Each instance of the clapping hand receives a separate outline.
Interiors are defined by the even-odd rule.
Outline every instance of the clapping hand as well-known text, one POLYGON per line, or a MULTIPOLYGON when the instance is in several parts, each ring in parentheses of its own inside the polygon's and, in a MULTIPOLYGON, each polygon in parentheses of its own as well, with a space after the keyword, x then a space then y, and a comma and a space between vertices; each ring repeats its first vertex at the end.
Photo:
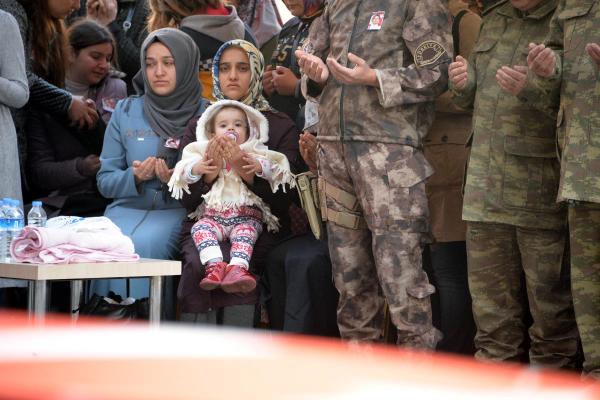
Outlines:
POLYGON ((77 125, 81 129, 87 126, 91 130, 96 124, 99 118, 98 112, 97 112, 94 101, 90 99, 86 99, 81 96, 73 96, 71 104, 68 111, 68 116, 72 124, 77 125))
POLYGON ((223 136, 219 138, 220 140, 221 146, 224 157, 226 161, 233 165, 237 165, 241 167, 242 163, 242 159, 245 153, 241 149, 237 143, 234 139, 227 137, 223 136))
POLYGON ((277 66, 275 70, 271 72, 273 85, 275 89, 280 95, 287 96, 293 96, 295 93, 296 87, 299 80, 290 69, 282 66, 277 66))
POLYGON ((348 53, 348 61, 354 65, 354 67, 350 68, 345 67, 338 63, 334 58, 330 57, 327 58, 327 64, 330 71, 338 82, 350 85, 361 85, 378 86, 378 79, 375 70, 368 65, 365 60, 351 53, 348 53))
POLYGON ((316 137, 308 132, 306 131, 300 135, 299 143, 300 151, 302 157, 312 173, 317 174, 317 142, 316 137))
POLYGON ((250 155, 246 154, 244 155, 243 155, 242 159, 246 164, 242 166, 242 169, 248 174, 256 175, 261 174, 262 174, 262 164, 254 157, 250 155))
POLYGON ((544 46, 543 44, 529 43, 529 51, 527 59, 528 67, 538 76, 547 78, 553 75, 556 69, 556 56, 553 50, 544 46))
POLYGON ((594 43, 590 43, 586 45, 586 50, 594 62, 600 67, 600 47, 598 44, 594 43))
POLYGON ((118 4, 117 0, 89 0, 86 7, 88 16, 96 20, 100 23, 106 26, 115 20, 117 15, 118 9, 118 4))
POLYGON ((528 68, 524 66, 519 66, 517 65, 513 67, 504 66, 499 69, 496 74, 496 79, 500 87, 505 91, 515 96, 517 96, 523 89, 527 81, 527 74, 528 68))
POLYGON ((468 80, 468 63, 466 59, 459 55, 457 56, 455 61, 450 64, 448 72, 450 81, 455 88, 460 90, 464 88, 468 80))
POLYGON ((88 177, 95 177, 101 166, 101 163, 99 159, 98 155, 92 154, 84 158, 77 160, 76 165, 77 171, 82 175, 88 177))
POLYGON ((160 158, 156 158, 155 163, 155 167, 154 172, 156 176, 163 183, 168 183, 171 178, 174 169, 169 169, 164 159, 160 158))
POLYGON ((220 171, 224 168, 224 160, 220 137, 214 137, 208 143, 204 159, 200 162, 203 166, 197 164, 193 167, 192 172, 195 175, 202 173, 204 182, 209 184, 215 181, 218 176, 220 171), (210 168, 204 168, 206 167, 212 167, 210 168))
POLYGON ((156 175, 155 171, 156 159, 155 157, 148 157, 143 161, 135 160, 132 164, 134 177, 136 184, 153 179, 156 175))
POLYGON ((268 97, 272 96, 275 92, 275 87, 273 81, 273 74, 274 68, 270 65, 269 64, 266 68, 262 78, 263 88, 264 91, 268 97))
POLYGON ((318 57, 300 50, 296 50, 295 54, 298 60, 298 64, 302 70, 309 78, 315 82, 322 84, 326 82, 329 77, 329 70, 324 62, 318 57))
POLYGON ((213 165, 213 160, 205 157, 205 158, 196 162, 192 168, 192 174, 197 176, 201 175, 218 173, 218 169, 216 165, 213 165))

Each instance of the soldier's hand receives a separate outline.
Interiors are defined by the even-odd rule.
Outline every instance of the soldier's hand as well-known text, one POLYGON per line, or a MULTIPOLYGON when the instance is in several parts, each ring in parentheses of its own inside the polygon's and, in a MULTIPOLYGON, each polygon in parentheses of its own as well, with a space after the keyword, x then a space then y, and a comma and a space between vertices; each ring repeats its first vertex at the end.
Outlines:
POLYGON ((599 66, 600 66, 600 47, 598 44, 594 43, 588 43, 586 46, 586 50, 594 62, 599 66))
POLYGON ((331 72, 337 81, 344 84, 357 85, 366 85, 378 87, 379 85, 375 70, 369 67, 365 60, 351 53, 348 53, 348 61, 356 65, 352 68, 347 68, 338 63, 334 58, 328 57, 327 60, 327 64, 331 72))
POLYGON ((536 75, 547 78, 555 74, 556 67, 556 55, 552 49, 544 47, 546 46, 542 44, 529 43, 529 51, 527 59, 528 66, 536 75))
POLYGON ((455 62, 451 63, 448 70, 449 78, 453 86, 459 90, 464 88, 468 80, 468 62, 460 55, 456 57, 455 62))
POLYGON ((528 67, 516 65, 512 67, 504 66, 499 69, 496 74, 496 79, 500 87, 505 91, 515 96, 516 96, 521 92, 525 85, 527 81, 527 75, 528 67))
POLYGON ((300 135, 299 142, 300 153, 312 173, 317 174, 317 144, 316 137, 308 132, 306 131, 300 135))
POLYGON ((322 84, 326 82, 329 77, 329 71, 326 65, 320 58, 313 55, 307 53, 301 50, 297 50, 295 52, 299 65, 305 75, 306 74, 312 81, 322 84))

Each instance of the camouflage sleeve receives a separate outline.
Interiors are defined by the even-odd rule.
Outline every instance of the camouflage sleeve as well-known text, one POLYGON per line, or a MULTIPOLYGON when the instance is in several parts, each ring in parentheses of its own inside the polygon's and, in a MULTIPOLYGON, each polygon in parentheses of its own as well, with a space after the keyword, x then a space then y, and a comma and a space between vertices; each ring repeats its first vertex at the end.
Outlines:
POLYGON ((539 76, 532 71, 528 71, 527 82, 525 86, 518 97, 521 101, 525 102, 550 115, 555 115, 559 103, 560 89, 562 77, 562 59, 563 53, 564 33, 562 23, 558 16, 566 7, 566 0, 561 0, 550 23, 549 32, 544 42, 546 46, 554 50, 556 57, 556 66, 555 73, 552 77, 544 78, 539 76))
POLYGON ((383 107, 392 107, 397 105, 432 101, 447 89, 447 68, 452 59, 452 41, 450 16, 446 6, 439 0, 411 1, 403 29, 402 37, 412 57, 412 63, 406 67, 383 69, 377 69, 376 73, 379 84, 378 94, 380 103, 383 107))
MULTIPOLYGON (((313 21, 309 29, 309 35, 303 46, 303 50, 320 58, 324 61, 329 53, 330 44, 329 43, 329 17, 328 8, 326 7, 322 15, 313 21)), ((318 84, 308 78, 306 75, 302 74, 301 81, 301 90, 305 98, 317 101, 318 96, 320 96, 322 89, 318 84)))

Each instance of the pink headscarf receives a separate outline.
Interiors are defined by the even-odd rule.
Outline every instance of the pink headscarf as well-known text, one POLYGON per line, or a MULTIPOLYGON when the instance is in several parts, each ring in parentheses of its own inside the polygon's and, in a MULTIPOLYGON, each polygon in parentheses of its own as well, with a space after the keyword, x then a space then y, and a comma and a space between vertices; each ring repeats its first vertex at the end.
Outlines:
POLYGON ((282 23, 275 1, 276 0, 240 0, 237 9, 238 15, 251 29, 258 42, 258 47, 261 47, 280 32, 282 23))

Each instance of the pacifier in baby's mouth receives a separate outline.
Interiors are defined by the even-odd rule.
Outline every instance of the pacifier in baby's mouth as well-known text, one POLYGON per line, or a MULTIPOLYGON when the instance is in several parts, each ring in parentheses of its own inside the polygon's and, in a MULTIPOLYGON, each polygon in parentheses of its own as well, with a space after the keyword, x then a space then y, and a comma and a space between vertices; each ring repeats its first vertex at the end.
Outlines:
POLYGON ((234 131, 232 130, 225 132, 225 136, 237 142, 237 140, 239 137, 239 135, 234 131))

